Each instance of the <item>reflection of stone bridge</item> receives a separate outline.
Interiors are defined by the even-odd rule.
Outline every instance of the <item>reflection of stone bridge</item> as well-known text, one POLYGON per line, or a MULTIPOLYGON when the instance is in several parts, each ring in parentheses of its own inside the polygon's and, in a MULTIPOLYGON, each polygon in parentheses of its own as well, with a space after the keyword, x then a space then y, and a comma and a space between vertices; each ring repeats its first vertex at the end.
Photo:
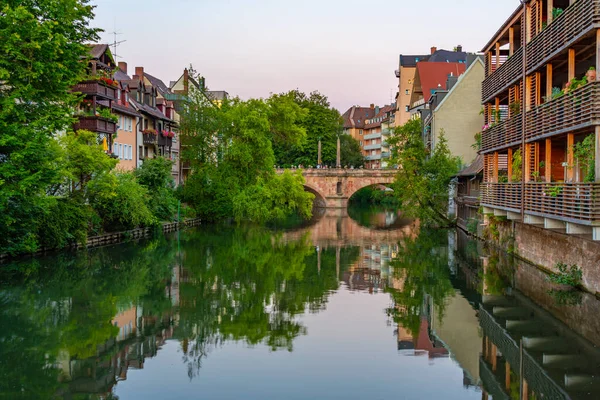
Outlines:
MULTIPOLYGON (((392 183, 396 174, 396 170, 347 169, 346 169, 303 169, 302 173, 305 179, 305 188, 310 192, 315 194, 315 205, 319 207, 334 208, 346 208, 349 198, 357 191, 365 187, 380 184, 386 185, 392 183)), ((278 169, 276 173, 283 173, 283 169, 278 169)))
MULTIPOLYGON (((365 246, 397 243, 408 237, 415 237, 418 232, 418 222, 401 218, 396 214, 392 225, 387 227, 385 221, 369 221, 375 226, 382 226, 380 229, 366 227, 361 225, 349 216, 344 208, 339 210, 329 210, 313 224, 283 233, 284 240, 298 240, 308 235, 309 239, 314 245, 326 248, 330 247, 351 246, 365 246)), ((373 218, 386 218, 385 214, 381 213, 373 218)))

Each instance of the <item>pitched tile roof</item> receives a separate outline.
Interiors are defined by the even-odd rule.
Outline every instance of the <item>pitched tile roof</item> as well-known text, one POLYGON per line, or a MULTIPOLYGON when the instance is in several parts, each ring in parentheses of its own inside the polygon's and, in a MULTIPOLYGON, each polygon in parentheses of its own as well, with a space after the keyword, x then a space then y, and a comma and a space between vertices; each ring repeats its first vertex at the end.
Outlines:
POLYGON ((425 102, 429 101, 429 99, 433 91, 439 89, 446 90, 446 84, 448 75, 453 74, 459 76, 466 71, 466 64, 462 63, 436 62, 419 62, 417 65, 417 75, 418 73, 425 102))
POLYGON ((475 176, 482 172, 483 170, 483 156, 480 154, 478 154, 474 161, 468 166, 459 172, 458 172, 456 176, 462 176, 464 177, 475 176))
POLYGON ((164 96, 164 94, 170 92, 170 90, 168 86, 161 80, 145 72, 144 71, 144 76, 147 77, 151 84, 158 89, 159 93, 164 96))
POLYGON ((466 62, 467 54, 468 53, 464 52, 450 51, 441 49, 436 51, 429 57, 428 62, 466 62))
POLYGON ((430 56, 428 55, 402 55, 401 53, 400 58, 400 66, 405 67, 415 67, 417 62, 421 62, 426 61, 428 60, 430 56))
POLYGON ((385 105, 385 106, 379 109, 379 113, 375 115, 368 118, 366 119, 370 120, 378 118, 382 118, 382 120, 380 121, 372 122, 368 124, 364 125, 366 129, 376 127, 381 125, 381 123, 389 119, 390 115, 389 114, 386 118, 385 114, 391 112, 395 110, 395 105, 385 105))
POLYGON ((106 51, 108 47, 108 44, 87 44, 87 45, 90 49, 90 53, 93 59, 99 59, 106 51))
POLYGON ((154 107, 141 103, 137 102, 136 100, 130 99, 130 100, 135 107, 140 111, 150 115, 152 117, 168 121, 172 121, 164 115, 161 111, 154 107))
POLYGON ((114 79, 115 79, 119 81, 129 81, 133 79, 129 76, 119 68, 117 68, 114 73, 114 79))
POLYGON ((140 115, 134 108, 134 107, 129 106, 129 107, 113 102, 112 107, 112 109, 118 112, 126 114, 133 116, 140 116, 140 115))
POLYGON ((369 118, 374 116, 374 109, 367 107, 353 106, 345 112, 342 116, 343 120, 343 128, 364 128, 365 124, 365 120, 369 118))

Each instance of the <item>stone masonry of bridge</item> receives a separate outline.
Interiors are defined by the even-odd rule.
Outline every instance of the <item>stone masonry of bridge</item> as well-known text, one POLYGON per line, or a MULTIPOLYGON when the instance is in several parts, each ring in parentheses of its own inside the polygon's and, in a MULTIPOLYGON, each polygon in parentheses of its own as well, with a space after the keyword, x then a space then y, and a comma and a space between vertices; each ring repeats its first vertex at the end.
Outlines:
MULTIPOLYGON (((303 169, 302 173, 304 177, 306 190, 315 194, 315 206, 327 208, 346 208, 350 197, 357 191, 365 187, 379 184, 386 185, 393 183, 397 170, 348 169, 303 169)), ((284 169, 278 169, 276 173, 283 173, 284 169)))

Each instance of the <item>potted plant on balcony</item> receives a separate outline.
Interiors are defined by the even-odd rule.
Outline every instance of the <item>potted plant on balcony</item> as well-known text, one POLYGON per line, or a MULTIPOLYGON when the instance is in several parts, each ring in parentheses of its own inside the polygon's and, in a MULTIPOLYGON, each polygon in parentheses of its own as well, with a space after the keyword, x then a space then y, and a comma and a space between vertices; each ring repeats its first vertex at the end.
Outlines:
POLYGON ((521 112, 521 105, 520 101, 517 100, 509 105, 510 113, 511 113, 511 117, 517 115, 521 112))
POLYGON ((116 123, 118 122, 118 116, 114 114, 111 113, 110 109, 104 108, 100 109, 96 111, 97 116, 98 116, 111 121, 111 122, 116 123))
POLYGON ((597 75, 595 67, 591 66, 588 70, 586 74, 587 82, 595 82, 596 80, 597 75))
POLYGON ((157 136, 157 131, 155 129, 151 128, 147 128, 147 129, 142 130, 142 134, 144 135, 148 135, 157 136))

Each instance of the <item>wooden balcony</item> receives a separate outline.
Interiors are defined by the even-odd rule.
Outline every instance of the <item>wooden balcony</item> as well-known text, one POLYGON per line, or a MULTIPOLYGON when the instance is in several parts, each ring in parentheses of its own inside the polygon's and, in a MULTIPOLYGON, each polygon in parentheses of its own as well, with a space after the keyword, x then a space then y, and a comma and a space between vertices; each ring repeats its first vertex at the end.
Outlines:
POLYGON ((142 135, 143 139, 143 144, 146 145, 153 145, 157 144, 157 135, 149 134, 144 134, 142 135))
POLYGON ((500 93, 508 89, 508 87, 517 81, 522 78, 523 70, 523 49, 520 48, 482 82, 482 99, 484 103, 490 101, 500 93))
POLYGON ((525 208, 526 212, 536 215, 586 225, 600 225, 600 183, 539 183, 527 183, 525 186, 525 208))
POLYGON ((172 147, 172 138, 170 137, 165 137, 161 134, 159 134, 158 137, 158 144, 159 146, 163 146, 172 147))
POLYGON ((600 124, 600 82, 594 82, 586 85, 551 101, 538 106, 527 112, 526 117, 526 140, 529 141, 588 127, 588 126, 600 124))
POLYGON ((600 0, 577 0, 575 3, 566 8, 564 12, 530 41, 527 45, 527 73, 529 74, 544 65, 548 60, 567 48, 594 29, 596 24, 600 23, 600 0))
POLYGON ((481 148, 483 153, 493 151, 498 149, 516 145, 521 142, 522 122, 522 114, 518 114, 512 118, 503 121, 482 132, 482 139, 481 148))
POLYGON ((79 121, 74 124, 73 128, 75 131, 83 129, 98 133, 115 134, 117 130, 117 124, 107 119, 97 116, 79 116, 79 121))
POLYGON ((521 192, 521 183, 484 183, 482 189, 482 195, 481 204, 485 206, 518 212, 520 212, 522 199, 521 192))
POLYGON ((72 91, 81 93, 88 96, 96 96, 102 98, 102 99, 115 100, 117 99, 117 88, 110 86, 108 86, 102 82, 94 80, 90 80, 88 81, 84 81, 77 84, 73 87, 72 91))

